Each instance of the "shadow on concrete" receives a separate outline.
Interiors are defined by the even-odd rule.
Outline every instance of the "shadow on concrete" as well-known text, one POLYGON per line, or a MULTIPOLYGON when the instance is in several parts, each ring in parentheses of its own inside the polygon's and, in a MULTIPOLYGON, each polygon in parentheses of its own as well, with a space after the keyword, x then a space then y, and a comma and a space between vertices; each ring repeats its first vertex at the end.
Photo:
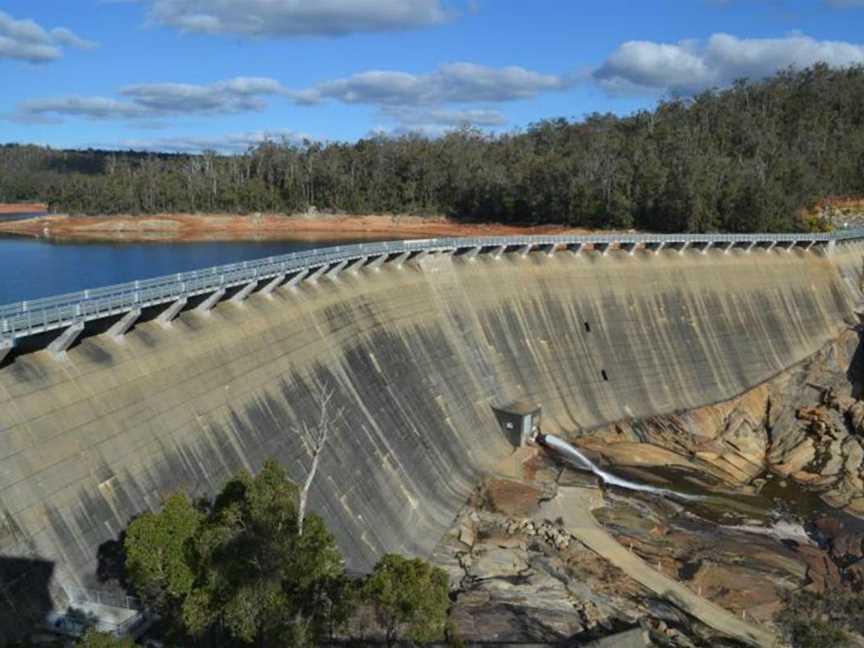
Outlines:
POLYGON ((864 322, 854 327, 858 337, 857 345, 851 359, 846 375, 851 387, 851 396, 855 399, 861 399, 864 394, 864 322))
POLYGON ((23 558, 0 557, 0 645, 29 636, 54 608, 50 589, 50 585, 55 568, 54 563, 37 559, 23 558))
POLYGON ((133 594, 125 567, 126 557, 125 546, 126 530, 122 530, 118 538, 106 541, 99 545, 97 552, 97 579, 100 585, 110 585, 112 589, 117 589, 126 594, 133 594))

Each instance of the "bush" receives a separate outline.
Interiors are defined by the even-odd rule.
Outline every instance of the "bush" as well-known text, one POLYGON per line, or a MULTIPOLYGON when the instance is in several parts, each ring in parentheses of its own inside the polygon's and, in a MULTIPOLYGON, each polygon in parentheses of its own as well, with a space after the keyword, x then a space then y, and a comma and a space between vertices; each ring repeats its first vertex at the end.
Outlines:
POLYGON ((849 633, 864 634, 864 594, 842 590, 832 590, 821 593, 816 593, 802 590, 788 596, 784 609, 776 615, 775 620, 786 640, 795 648, 838 648, 850 645, 849 633))
POLYGON ((362 588, 362 599, 373 607, 379 624, 384 628, 388 645, 393 645, 400 637, 422 643, 443 639, 447 620, 449 580, 446 572, 420 559, 408 559, 398 555, 388 554, 381 559, 367 578, 362 588))
POLYGON ((125 638, 116 638, 113 634, 100 632, 90 628, 76 645, 76 648, 132 648, 136 645, 131 639, 125 638))

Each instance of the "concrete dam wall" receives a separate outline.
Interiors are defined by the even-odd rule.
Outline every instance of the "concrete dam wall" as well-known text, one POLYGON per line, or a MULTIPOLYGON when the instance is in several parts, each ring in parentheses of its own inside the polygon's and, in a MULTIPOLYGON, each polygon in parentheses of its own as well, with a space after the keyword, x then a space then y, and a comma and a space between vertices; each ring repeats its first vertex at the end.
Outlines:
POLYGON ((163 497, 180 488, 197 495, 213 494, 238 469, 257 470, 268 457, 280 460, 299 481, 310 463, 309 446, 298 432, 299 421, 314 422, 320 388, 334 390, 333 404, 344 412, 325 449, 310 506, 325 517, 353 569, 366 569, 385 551, 427 555, 484 471, 507 455, 512 447, 492 409, 519 400, 543 404, 543 431, 557 433, 589 428, 619 419, 671 412, 731 398, 812 354, 851 322, 860 298, 862 246, 852 242, 834 250, 675 251, 629 254, 625 251, 461 257, 435 254, 399 267, 388 265, 274 291, 272 299, 255 293, 241 304, 224 302, 207 312, 184 312, 166 329, 146 314, 119 344, 106 335, 85 336, 60 359, 46 351, 24 352, 0 367, 0 574, 7 620, 27 608, 44 607, 73 587, 97 587, 101 544, 114 540, 137 513, 158 508, 163 497))

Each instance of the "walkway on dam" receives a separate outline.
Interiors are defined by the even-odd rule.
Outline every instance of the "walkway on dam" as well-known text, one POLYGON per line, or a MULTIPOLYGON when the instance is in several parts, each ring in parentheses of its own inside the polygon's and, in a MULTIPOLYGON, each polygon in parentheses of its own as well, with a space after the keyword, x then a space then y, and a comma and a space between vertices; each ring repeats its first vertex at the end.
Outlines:
POLYGON ((592 510, 604 504, 597 490, 577 487, 559 487, 557 497, 544 503, 537 517, 541 519, 563 519, 565 528, 589 548, 644 586, 661 596, 670 599, 677 605, 712 628, 727 635, 756 646, 776 646, 778 642, 775 636, 758 626, 749 623, 717 605, 698 595, 685 586, 652 568, 640 558, 616 541, 614 537, 598 524, 592 514, 592 510))

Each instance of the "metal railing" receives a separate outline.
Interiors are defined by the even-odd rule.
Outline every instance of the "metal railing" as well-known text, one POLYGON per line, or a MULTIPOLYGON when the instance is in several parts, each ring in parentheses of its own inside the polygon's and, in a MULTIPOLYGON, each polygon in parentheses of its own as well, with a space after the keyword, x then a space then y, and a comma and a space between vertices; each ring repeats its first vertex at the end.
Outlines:
POLYGON ((77 603, 92 603, 110 607, 121 608, 139 611, 143 611, 145 607, 143 603, 139 598, 131 596, 121 592, 104 590, 97 590, 67 586, 63 589, 70 601, 70 605, 77 603))
POLYGON ((54 611, 48 614, 44 622, 44 627, 52 632, 73 637, 81 637, 90 628, 119 637, 128 636, 148 619, 145 606, 138 598, 110 591, 85 589, 74 587, 66 587, 65 591, 69 600, 66 609, 54 611), (104 614, 107 607, 126 612, 123 614, 104 614))
POLYGON ((172 303, 178 300, 294 273, 364 258, 397 255, 407 253, 448 251, 475 248, 511 248, 529 246, 637 246, 777 244, 823 244, 864 239, 864 230, 845 230, 837 233, 825 234, 621 234, 573 236, 566 235, 456 238, 398 241, 327 247, 132 282, 0 306, 0 354, 18 338, 67 327, 74 324, 125 313, 137 309, 172 303))

